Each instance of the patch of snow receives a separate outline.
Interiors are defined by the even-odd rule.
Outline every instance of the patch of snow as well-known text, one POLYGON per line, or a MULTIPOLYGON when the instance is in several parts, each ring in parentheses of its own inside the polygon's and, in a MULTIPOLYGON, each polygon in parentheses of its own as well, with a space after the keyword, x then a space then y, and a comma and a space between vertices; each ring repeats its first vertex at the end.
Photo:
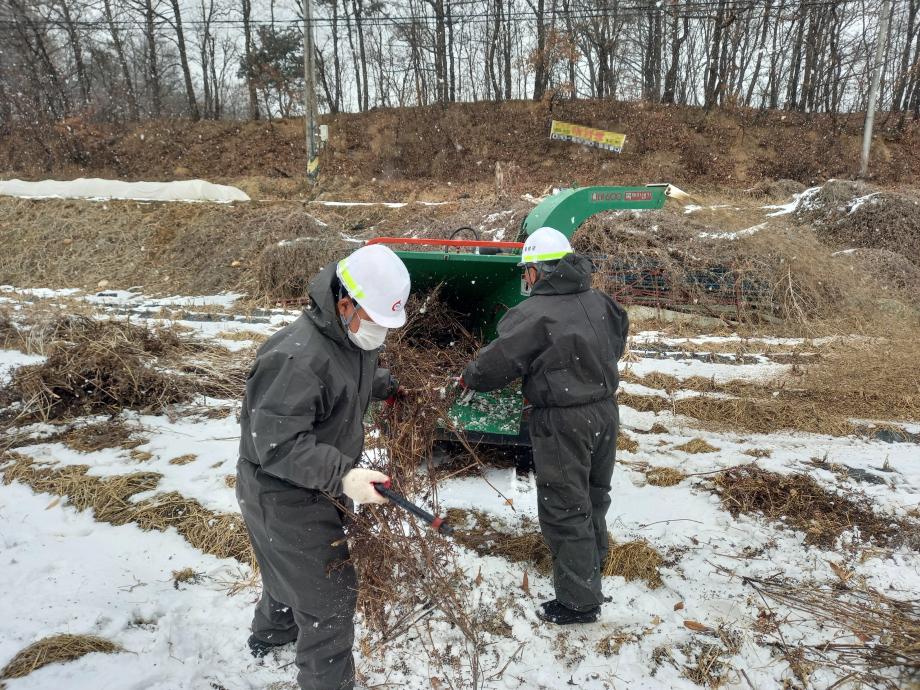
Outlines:
POLYGON ((36 182, 23 181, 17 179, 0 181, 0 195, 39 199, 55 198, 62 199, 84 199, 96 201, 114 200, 158 201, 165 202, 205 202, 228 203, 236 201, 250 201, 249 196, 236 187, 215 184, 202 180, 162 182, 131 182, 93 178, 80 178, 70 181, 45 180, 36 182))
POLYGON ((807 189, 799 194, 795 194, 790 201, 785 204, 779 205, 768 205, 761 207, 765 209, 774 209, 774 212, 766 214, 769 217, 776 217, 790 214, 802 209, 810 208, 812 200, 823 187, 818 186, 807 189))
POLYGON ((12 372, 19 367, 32 364, 37 364, 45 361, 45 357, 38 355, 28 354, 15 350, 0 349, 0 385, 5 385, 10 379, 12 372))
POLYGON ((82 290, 75 288, 53 289, 47 288, 21 288, 9 285, 1 285, 0 292, 9 293, 14 293, 36 297, 40 299, 48 299, 56 297, 68 297, 80 293, 82 290))
POLYGON ((865 203, 872 200, 872 203, 877 203, 875 197, 879 196, 879 192, 874 192, 855 199, 850 202, 848 209, 848 214, 852 214, 860 208, 865 203))
POLYGON ((395 209, 404 207, 408 204, 405 202, 375 202, 339 201, 315 200, 310 203, 331 207, 359 207, 382 206, 395 209))
POLYGON ((720 239, 726 239, 733 240, 743 236, 751 235, 767 227, 769 223, 766 222, 744 229, 737 231, 716 233, 702 232, 697 235, 701 238, 720 239))

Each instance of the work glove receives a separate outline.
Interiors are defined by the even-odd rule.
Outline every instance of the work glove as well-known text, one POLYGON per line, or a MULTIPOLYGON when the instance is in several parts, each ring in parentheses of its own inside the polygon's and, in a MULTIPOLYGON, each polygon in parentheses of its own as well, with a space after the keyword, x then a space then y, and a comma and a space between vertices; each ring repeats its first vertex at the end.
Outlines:
POLYGON ((360 468, 353 468, 344 475, 342 480, 343 492, 356 506, 366 503, 372 503, 383 504, 388 502, 386 498, 377 492, 371 483, 383 483, 389 481, 389 477, 379 471, 360 468))
POLYGON ((408 391, 404 388, 402 386, 398 386, 395 392, 384 401, 386 405, 392 407, 408 398, 408 391))

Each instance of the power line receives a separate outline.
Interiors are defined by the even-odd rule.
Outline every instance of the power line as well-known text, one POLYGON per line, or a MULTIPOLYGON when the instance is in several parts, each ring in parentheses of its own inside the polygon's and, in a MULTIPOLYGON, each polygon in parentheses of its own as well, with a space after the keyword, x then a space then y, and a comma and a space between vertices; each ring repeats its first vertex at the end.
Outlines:
MULTIPOLYGON (((558 20, 626 19, 642 18, 658 12, 665 16, 676 13, 679 18, 700 19, 713 19, 714 15, 705 11, 721 7, 726 11, 745 14, 746 19, 760 19, 767 16, 776 18, 777 14, 770 12, 759 2, 751 2, 738 5, 724 4, 718 0, 699 0, 699 1, 664 7, 644 5, 634 5, 620 6, 614 14, 607 9, 598 8, 589 11, 569 10, 557 10, 553 17, 558 20), (759 14, 746 14, 757 10, 759 14)), ((434 14, 408 14, 404 15, 381 15, 363 18, 361 25, 367 27, 400 26, 406 24, 437 21, 434 14)), ((839 7, 847 5, 864 5, 863 0, 811 0, 783 9, 787 12, 798 12, 805 8, 839 7)), ((140 21, 119 19, 112 22, 100 20, 77 20, 70 23, 74 26, 82 29, 107 28, 111 25, 129 28, 136 27, 140 21)), ((217 19, 208 21, 193 19, 183 19, 183 26, 202 27, 244 28, 243 19, 217 19)), ((497 18, 493 12, 462 13, 451 17, 454 24, 493 22, 497 18)), ((299 17, 284 19, 253 19, 248 22, 253 27, 286 25, 291 27, 303 25, 303 19, 299 17)), ((534 14, 528 11, 517 10, 501 14, 501 21, 527 22, 534 21, 534 14)), ((62 22, 44 18, 28 18, 31 24, 42 27, 59 27, 62 22)), ((333 28, 333 22, 330 17, 313 17, 312 24, 316 27, 333 28)), ((9 19, 0 19, 0 26, 19 26, 21 22, 9 19)), ((340 27, 346 22, 340 18, 335 26, 340 27)), ((471 5, 480 0, 464 3, 471 5)), ((778 12, 779 8, 769 8, 778 12)))

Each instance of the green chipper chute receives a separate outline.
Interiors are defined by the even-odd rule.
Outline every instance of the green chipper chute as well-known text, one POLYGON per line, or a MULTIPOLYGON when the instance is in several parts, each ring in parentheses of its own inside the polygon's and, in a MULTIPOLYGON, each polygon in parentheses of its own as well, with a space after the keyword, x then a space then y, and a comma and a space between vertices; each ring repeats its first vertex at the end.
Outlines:
MULTIPOLYGON (((480 240, 380 237, 369 242, 391 245, 406 265, 411 276, 413 292, 424 293, 440 286, 439 297, 453 309, 468 315, 467 325, 486 343, 495 337, 497 323, 507 310, 527 298, 518 264, 523 242, 529 234, 541 227, 553 227, 571 238, 582 223, 594 214, 609 210, 660 209, 668 198, 687 198, 683 192, 667 183, 632 187, 587 187, 562 190, 539 203, 524 220, 516 242, 501 242, 480 240), (441 248, 412 251, 411 246, 441 248)), ((524 416, 525 402, 521 394, 520 381, 494 393, 469 393, 457 399, 450 411, 451 424, 464 432, 469 442, 528 447, 530 443, 524 416)), ((444 440, 450 440, 452 433, 445 430, 444 440)))

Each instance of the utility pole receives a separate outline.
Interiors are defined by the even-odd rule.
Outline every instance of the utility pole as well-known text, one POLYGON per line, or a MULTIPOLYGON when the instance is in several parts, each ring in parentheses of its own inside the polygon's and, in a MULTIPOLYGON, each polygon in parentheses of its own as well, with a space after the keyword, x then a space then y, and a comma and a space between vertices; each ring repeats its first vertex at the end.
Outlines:
POLYGON ((879 29, 876 44, 876 48, 866 114, 864 128, 859 177, 865 179, 868 175, 868 170, 872 136, 878 92, 886 47, 890 9, 890 0, 882 0, 879 18, 879 29))
POLYGON ((318 171, 316 132, 317 111, 315 86, 314 43, 312 13, 312 0, 304 0, 304 60, 305 92, 304 96, 305 112, 306 144, 308 160, 307 165, 307 174, 310 179, 315 178, 318 171))

